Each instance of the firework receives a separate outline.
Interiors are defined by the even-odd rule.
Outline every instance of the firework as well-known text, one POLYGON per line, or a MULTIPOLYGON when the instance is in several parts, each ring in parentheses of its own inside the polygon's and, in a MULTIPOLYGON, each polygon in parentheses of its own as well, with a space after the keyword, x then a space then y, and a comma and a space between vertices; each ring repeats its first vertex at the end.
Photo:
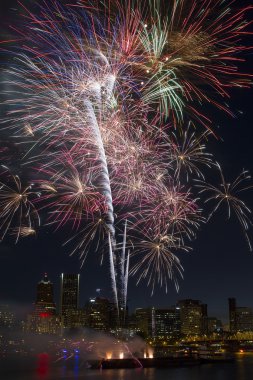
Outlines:
POLYGON ((44 208, 47 207, 50 211, 50 223, 55 223, 57 229, 63 226, 67 223, 72 223, 74 231, 79 228, 82 220, 91 220, 95 214, 106 213, 106 199, 97 189, 96 184, 98 173, 94 172, 94 168, 79 166, 75 165, 73 158, 69 152, 63 151, 61 155, 52 158, 53 166, 51 161, 48 169, 46 163, 40 170, 40 175, 46 178, 38 181, 42 194, 38 202, 45 201, 44 208))
POLYGON ((147 279, 148 284, 152 286, 152 293, 154 290, 156 282, 159 286, 164 286, 167 291, 168 279, 174 280, 176 288, 178 288, 177 276, 175 274, 175 270, 182 278, 182 267, 178 258, 173 252, 178 249, 187 250, 187 248, 181 245, 179 239, 173 235, 169 235, 161 231, 154 233, 150 228, 146 231, 142 229, 141 233, 142 237, 134 243, 135 249, 132 255, 135 256, 139 256, 137 263, 133 265, 129 273, 135 275, 138 273, 138 282, 143 279, 147 279))
POLYGON ((11 235, 15 236, 15 242, 19 241, 19 238, 24 236, 33 235, 35 230, 40 224, 40 220, 39 215, 34 205, 34 199, 38 196, 33 190, 33 185, 31 184, 26 186, 22 185, 21 181, 18 175, 12 175, 7 167, 2 167, 3 171, 1 177, 5 177, 0 181, 0 198, 1 220, 0 228, 1 232, 1 241, 5 236, 9 229, 11 235))
POLYGON ((171 160, 175 165, 175 174, 180 177, 182 170, 186 176, 187 182, 191 178, 196 175, 204 179, 204 175, 199 167, 207 166, 210 168, 213 164, 212 155, 206 151, 206 147, 205 143, 207 140, 210 132, 206 131, 200 135, 196 135, 196 131, 190 132, 191 128, 190 123, 188 127, 179 137, 174 133, 171 134, 169 144, 172 155, 171 156, 171 160))
POLYGON ((240 193, 253 188, 248 182, 251 178, 247 170, 242 171, 235 180, 231 183, 226 182, 221 168, 219 164, 217 164, 221 180, 221 183, 217 187, 211 184, 204 182, 198 182, 198 186, 201 190, 200 189, 200 193, 206 193, 208 197, 204 202, 212 202, 214 206, 209 216, 209 220, 218 209, 225 207, 228 213, 228 218, 230 218, 232 212, 235 214, 243 229, 244 234, 248 243, 250 250, 252 250, 251 243, 247 232, 249 228, 252 224, 251 219, 251 211, 244 201, 240 197, 240 193))

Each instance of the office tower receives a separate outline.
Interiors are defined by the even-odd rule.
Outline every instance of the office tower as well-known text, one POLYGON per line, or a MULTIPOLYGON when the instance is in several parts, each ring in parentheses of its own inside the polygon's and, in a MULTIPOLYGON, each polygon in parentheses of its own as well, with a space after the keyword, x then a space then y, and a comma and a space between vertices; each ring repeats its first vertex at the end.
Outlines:
POLYGON ((236 314, 236 299, 234 298, 230 298, 228 299, 229 305, 229 328, 231 333, 235 333, 237 331, 236 314))
POLYGON ((31 314, 28 315, 27 322, 27 330, 31 332, 50 334, 60 334, 62 325, 62 322, 60 317, 56 315, 56 309, 55 304, 53 298, 53 284, 49 280, 47 274, 45 274, 43 279, 37 284, 37 288, 36 301, 34 305, 34 309, 31 314))
POLYGON ((135 312, 136 330, 136 332, 143 336, 145 338, 149 338, 154 337, 155 331, 155 310, 152 308, 137 308, 135 312))
POLYGON ((37 284, 37 288, 36 303, 35 302, 37 312, 40 313, 46 313, 51 315, 55 315, 56 309, 54 301, 53 286, 53 285, 49 280, 46 272, 43 279, 37 284))
POLYGON ((42 302, 43 303, 53 303, 53 285, 48 279, 47 273, 46 274, 45 272, 44 277, 38 284, 37 287, 37 292, 36 303, 42 302))
POLYGON ((179 301, 177 305, 180 309, 181 331, 182 335, 201 335, 207 333, 207 305, 203 304, 198 300, 187 299, 179 301))
POLYGON ((247 307, 237 307, 236 310, 236 324, 237 332, 246 332, 253 331, 253 312, 251 308, 247 307))
POLYGON ((62 272, 61 277, 60 302, 60 314, 64 319, 64 327, 72 327, 72 320, 78 309, 79 303, 79 282, 80 274, 63 274, 62 272))
POLYGON ((111 315, 112 307, 111 309, 112 304, 111 303, 108 299, 100 297, 94 297, 96 298, 91 298, 85 306, 84 311, 85 309, 85 324, 86 326, 96 330, 105 331, 109 331, 110 327, 117 327, 115 326, 111 326, 111 315))
POLYGON ((173 307, 174 308, 162 309, 155 309, 155 337, 159 339, 166 339, 176 337, 180 334, 180 319, 179 308, 173 307))

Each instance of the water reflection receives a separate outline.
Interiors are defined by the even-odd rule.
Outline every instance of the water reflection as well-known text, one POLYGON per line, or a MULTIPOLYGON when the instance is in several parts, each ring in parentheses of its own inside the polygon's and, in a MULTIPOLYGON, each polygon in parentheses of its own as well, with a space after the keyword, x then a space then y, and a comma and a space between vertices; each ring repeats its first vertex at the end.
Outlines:
POLYGON ((49 355, 46 353, 42 353, 38 354, 36 372, 37 374, 40 379, 43 379, 48 375, 49 371, 49 355))
POLYGON ((42 353, 37 356, 35 362, 28 358, 18 359, 14 361, 10 360, 4 363, 0 362, 0 379, 7 380, 79 380, 83 379, 90 380, 185 380, 249 380, 253 379, 253 354, 245 353, 236 355, 236 361, 232 363, 227 363, 205 364, 198 366, 181 368, 147 369, 138 368, 134 369, 104 370, 100 371, 96 370, 87 369, 87 360, 81 356, 79 352, 73 352, 72 356, 68 353, 64 353, 57 362, 53 361, 51 357, 46 353, 42 353), (5 373, 1 373, 4 367, 5 367, 5 373))

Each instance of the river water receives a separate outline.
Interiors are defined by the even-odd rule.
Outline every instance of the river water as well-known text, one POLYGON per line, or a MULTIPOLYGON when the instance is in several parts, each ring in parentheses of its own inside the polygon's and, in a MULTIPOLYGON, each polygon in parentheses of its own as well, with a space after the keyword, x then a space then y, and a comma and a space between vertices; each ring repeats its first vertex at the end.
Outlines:
POLYGON ((226 363, 204 364, 198 366, 181 368, 151 369, 141 369, 97 370, 86 369, 84 363, 78 359, 73 367, 69 368, 64 362, 57 366, 47 365, 43 362, 32 362, 30 368, 28 362, 19 360, 13 361, 0 361, 0 380, 82 380, 80 379, 94 380, 104 379, 105 380, 253 380, 253 353, 245 353, 243 354, 237 354, 235 362, 226 363))

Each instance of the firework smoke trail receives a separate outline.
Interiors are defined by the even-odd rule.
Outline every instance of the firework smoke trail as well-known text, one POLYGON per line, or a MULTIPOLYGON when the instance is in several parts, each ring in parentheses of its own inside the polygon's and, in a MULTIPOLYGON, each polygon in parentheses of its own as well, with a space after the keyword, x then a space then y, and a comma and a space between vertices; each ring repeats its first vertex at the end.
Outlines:
POLYGON ((110 233, 108 236, 109 253, 110 271, 111 275, 112 287, 114 295, 115 303, 117 308, 118 320, 118 324, 119 322, 119 304, 118 293, 116 277, 115 268, 115 260, 114 256, 110 233))
POLYGON ((127 230, 127 220, 125 220, 123 238, 122 250, 120 260, 121 260, 120 267, 120 274, 121 278, 120 280, 121 292, 120 297, 121 295, 121 305, 123 309, 123 324, 125 321, 125 315, 127 300, 127 289, 128 285, 129 267, 129 262, 130 256, 129 249, 126 256, 126 250, 127 230))
POLYGON ((124 309, 124 323, 125 321, 126 311, 127 301, 127 297, 128 283, 129 273, 130 255, 130 249, 129 249, 127 254, 126 265, 124 280, 124 305, 123 303, 124 309))
MULTIPOLYGON (((109 250, 110 266, 112 285, 114 296, 115 302, 119 313, 119 307, 117 289, 117 276, 115 268, 117 266, 115 254, 114 252, 116 243, 115 238, 114 215, 113 203, 111 187, 106 155, 102 138, 98 123, 97 118, 94 111, 94 107, 88 99, 84 99, 84 107, 86 111, 86 117, 90 127, 94 134, 95 139, 99 154, 100 169, 99 178, 99 187, 103 194, 106 200, 106 204, 108 208, 107 215, 107 219, 106 224, 108 228, 108 238, 109 250)), ((114 83, 114 79, 111 75, 109 82, 109 86, 106 86, 106 96, 111 97, 113 89, 114 83)), ((97 85, 97 90, 95 93, 98 99, 101 95, 101 89, 99 85, 97 85)))
POLYGON ((106 156, 104 146, 99 128, 92 104, 89 101, 85 100, 85 107, 87 111, 87 118, 92 129, 94 133, 96 139, 99 155, 99 160, 101 164, 100 178, 99 180, 102 191, 107 201, 108 210, 107 217, 108 215, 108 220, 107 224, 109 232, 111 236, 112 243, 114 246, 115 242, 114 214, 113 208, 112 193, 111 189, 109 173, 108 169, 106 156))

